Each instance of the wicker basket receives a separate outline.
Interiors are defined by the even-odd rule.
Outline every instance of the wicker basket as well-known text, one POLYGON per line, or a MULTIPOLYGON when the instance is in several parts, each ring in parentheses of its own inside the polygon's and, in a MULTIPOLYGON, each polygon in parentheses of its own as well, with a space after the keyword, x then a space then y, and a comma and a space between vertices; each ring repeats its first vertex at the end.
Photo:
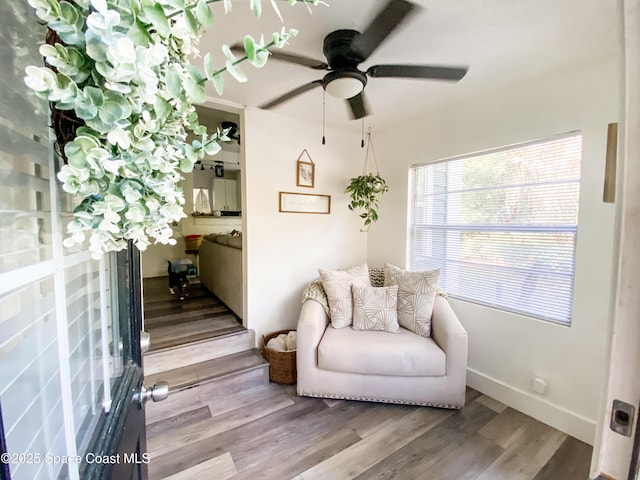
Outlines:
POLYGON ((199 250, 200 247, 202 242, 203 236, 201 235, 186 235, 184 238, 186 250, 190 251, 191 250, 199 250))
POLYGON ((296 351, 280 351, 265 347, 271 338, 274 338, 281 334, 288 334, 291 330, 281 330, 262 337, 262 351, 263 355, 269 363, 269 375, 270 381, 281 384, 293 384, 297 381, 296 358, 296 351))

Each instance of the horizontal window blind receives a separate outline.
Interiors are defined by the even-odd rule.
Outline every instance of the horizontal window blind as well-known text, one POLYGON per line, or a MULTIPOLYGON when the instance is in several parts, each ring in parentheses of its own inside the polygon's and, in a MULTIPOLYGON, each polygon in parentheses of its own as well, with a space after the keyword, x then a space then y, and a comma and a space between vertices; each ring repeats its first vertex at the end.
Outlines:
POLYGON ((567 324, 571 321, 582 146, 581 133, 572 133, 553 138, 412 167, 410 171, 408 265, 413 270, 441 269, 440 284, 451 296, 497 308, 567 324))

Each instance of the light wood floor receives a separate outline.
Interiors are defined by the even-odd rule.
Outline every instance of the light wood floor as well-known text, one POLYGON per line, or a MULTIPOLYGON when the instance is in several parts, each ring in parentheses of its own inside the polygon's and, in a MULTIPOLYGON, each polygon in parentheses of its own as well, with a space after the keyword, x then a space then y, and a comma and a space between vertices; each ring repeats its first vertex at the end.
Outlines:
POLYGON ((177 296, 170 293, 168 285, 168 277, 156 277, 143 279, 145 329, 151 336, 152 341, 150 351, 155 351, 219 336, 225 335, 244 330, 238 317, 230 311, 226 305, 200 285, 199 280, 192 281, 187 290, 188 296, 181 302, 177 296))
POLYGON ((430 408, 297 397, 294 386, 271 385, 232 391, 220 397, 220 390, 207 392, 206 385, 197 386, 175 416, 156 416, 158 420, 148 426, 147 437, 151 461, 149 465, 150 479, 194 480, 201 479, 316 479, 339 480, 345 479, 512 480, 583 480, 587 478, 592 448, 587 445, 473 390, 467 391, 467 406, 459 411, 430 408))

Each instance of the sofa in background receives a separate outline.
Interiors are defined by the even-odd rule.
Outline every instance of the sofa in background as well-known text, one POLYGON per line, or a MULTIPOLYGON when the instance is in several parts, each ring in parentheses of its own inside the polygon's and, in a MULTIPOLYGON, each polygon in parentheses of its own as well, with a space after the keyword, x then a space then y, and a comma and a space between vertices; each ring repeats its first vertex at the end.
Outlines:
POLYGON ((331 325, 322 291, 318 293, 318 282, 311 282, 316 284, 314 289, 307 288, 297 327, 297 394, 306 396, 408 404, 453 408, 463 408, 465 401, 468 344, 467 335, 444 295, 436 295, 432 316, 431 337, 427 338, 400 327, 400 333, 355 330, 349 327, 335 329, 331 325))
POLYGON ((203 285, 231 309, 239 318, 243 319, 243 291, 242 258, 242 235, 212 234, 204 237, 199 250, 199 256, 200 280, 203 285))

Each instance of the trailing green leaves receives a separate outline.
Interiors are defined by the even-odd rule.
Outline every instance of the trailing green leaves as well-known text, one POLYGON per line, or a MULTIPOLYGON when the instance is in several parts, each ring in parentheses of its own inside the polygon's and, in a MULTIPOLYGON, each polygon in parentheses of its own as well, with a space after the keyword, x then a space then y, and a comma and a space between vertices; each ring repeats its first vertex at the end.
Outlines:
POLYGON ((377 210, 379 205, 379 201, 378 197, 388 191, 388 187, 385 181, 377 174, 372 173, 352 178, 344 193, 350 193, 351 200, 348 206, 350 211, 363 210, 359 215, 364 221, 364 226, 363 231, 367 231, 370 225, 378 220, 378 215, 377 210))

